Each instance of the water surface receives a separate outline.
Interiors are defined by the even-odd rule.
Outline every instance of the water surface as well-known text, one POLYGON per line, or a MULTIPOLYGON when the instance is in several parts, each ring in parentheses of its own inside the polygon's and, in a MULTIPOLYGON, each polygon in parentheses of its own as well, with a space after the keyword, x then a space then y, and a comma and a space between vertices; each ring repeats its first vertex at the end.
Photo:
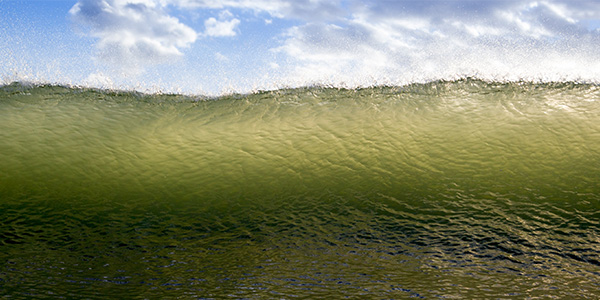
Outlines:
POLYGON ((466 79, 456 81, 351 90, 313 87, 210 98, 15 84, 0 87, 0 295, 9 298, 264 298, 518 298, 596 298, 600 296, 600 89, 595 85, 571 83, 497 83, 466 79))

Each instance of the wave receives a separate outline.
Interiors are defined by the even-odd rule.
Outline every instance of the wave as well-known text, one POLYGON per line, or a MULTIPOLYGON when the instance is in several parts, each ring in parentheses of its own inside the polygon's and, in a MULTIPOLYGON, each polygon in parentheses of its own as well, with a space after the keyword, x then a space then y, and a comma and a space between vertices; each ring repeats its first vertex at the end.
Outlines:
POLYGON ((0 257, 8 263, 0 267, 0 281, 6 294, 29 297, 49 292, 71 296, 107 297, 138 296, 152 288, 152 295, 270 297, 275 293, 310 297, 320 292, 336 296, 370 296, 459 297, 468 287, 487 286, 472 292, 475 298, 493 298, 512 293, 569 298, 597 294, 600 184, 600 121, 600 87, 576 82, 489 82, 473 79, 404 85, 346 89, 319 86, 210 97, 14 83, 0 87, 0 257))
POLYGON ((173 185, 184 197, 218 191, 241 191, 240 187, 267 188, 283 191, 292 186, 310 190, 325 180, 343 190, 345 186, 366 189, 372 184, 384 189, 444 178, 455 183, 476 176, 491 185, 498 178, 505 178, 512 185, 518 180, 537 185, 590 185, 595 171, 590 167, 597 158, 594 148, 600 141, 598 123, 600 116, 600 90, 597 85, 568 82, 546 83, 517 82, 504 83, 466 79, 393 87, 376 87, 360 89, 343 89, 312 87, 228 95, 215 98, 66 87, 13 84, 0 87, 2 109, 3 169, 12 170, 4 179, 19 177, 21 182, 37 183, 42 176, 51 182, 58 180, 57 171, 65 166, 62 182, 81 182, 81 188, 99 192, 116 183, 131 181, 130 188, 147 192, 173 185), (206 189, 191 183, 196 181, 205 182, 206 189))

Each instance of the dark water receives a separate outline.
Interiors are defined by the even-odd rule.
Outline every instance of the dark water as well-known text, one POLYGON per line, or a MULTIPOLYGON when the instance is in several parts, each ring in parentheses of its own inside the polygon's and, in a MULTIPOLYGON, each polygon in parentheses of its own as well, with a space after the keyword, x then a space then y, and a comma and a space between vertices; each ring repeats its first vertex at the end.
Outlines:
POLYGON ((355 90, 308 88, 228 96, 215 99, 13 84, 0 88, 0 296, 4 298, 236 298, 384 299, 413 298, 529 298, 598 299, 600 292, 600 87, 573 83, 489 83, 470 79, 401 87, 384 87, 355 90))

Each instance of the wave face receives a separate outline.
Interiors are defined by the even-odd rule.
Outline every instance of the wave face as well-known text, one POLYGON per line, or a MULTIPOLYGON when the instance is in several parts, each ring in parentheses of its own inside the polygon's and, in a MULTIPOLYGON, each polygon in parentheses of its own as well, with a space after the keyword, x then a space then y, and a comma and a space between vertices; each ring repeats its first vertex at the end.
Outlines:
POLYGON ((55 296, 95 298, 101 297, 160 298, 180 296, 213 298, 346 297, 400 298, 479 298, 518 297, 597 298, 600 294, 600 87, 573 83, 497 83, 466 79, 456 81, 351 90, 314 87, 205 98, 47 86, 6 85, 0 88, 0 256, 0 293, 18 298, 55 296))

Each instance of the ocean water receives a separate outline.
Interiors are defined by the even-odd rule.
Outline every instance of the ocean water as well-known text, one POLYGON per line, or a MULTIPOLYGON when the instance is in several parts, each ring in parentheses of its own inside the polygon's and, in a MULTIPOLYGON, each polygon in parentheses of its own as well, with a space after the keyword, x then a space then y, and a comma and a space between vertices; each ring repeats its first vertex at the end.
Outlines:
POLYGON ((439 298, 460 299, 530 298, 593 299, 600 297, 600 86, 573 82, 493 82, 467 79, 401 86, 348 89, 310 87, 228 95, 213 98, 16 83, 0 86, 0 297, 10 299, 48 298, 133 299, 205 298, 210 299, 365 299, 439 298))

